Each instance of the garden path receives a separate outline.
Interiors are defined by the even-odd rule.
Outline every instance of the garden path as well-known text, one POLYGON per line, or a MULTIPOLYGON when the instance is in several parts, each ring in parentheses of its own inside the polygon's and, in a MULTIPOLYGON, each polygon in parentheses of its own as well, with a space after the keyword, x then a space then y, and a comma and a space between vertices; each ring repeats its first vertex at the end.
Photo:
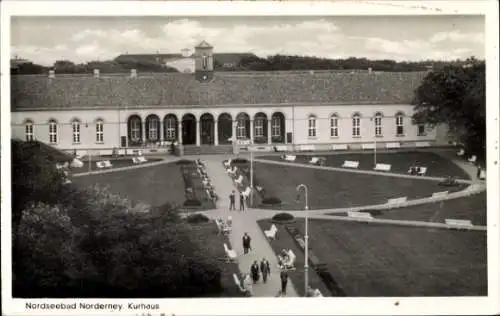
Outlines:
MULTIPOLYGON (((228 216, 232 216, 232 231, 230 235, 231 246, 238 254, 238 262, 239 268, 242 273, 249 273, 251 264, 256 260, 260 263, 260 260, 265 257, 270 263, 271 267, 271 275, 266 284, 262 284, 262 278, 257 284, 253 286, 253 296, 258 297, 275 297, 280 289, 281 285, 277 259, 275 254, 257 223, 254 215, 260 212, 256 210, 236 211, 229 211, 229 195, 232 190, 236 190, 234 183, 223 167, 222 162, 223 158, 220 156, 204 156, 202 160, 206 167, 208 176, 209 176, 219 198, 217 205, 217 210, 204 212, 203 213, 212 218, 222 218, 227 219, 228 216), (253 249, 247 254, 243 254, 242 237, 246 231, 251 237, 251 245, 253 249)), ((297 293, 290 279, 288 282, 287 297, 296 297, 297 293)), ((238 196, 237 196, 236 201, 239 209, 238 196)))

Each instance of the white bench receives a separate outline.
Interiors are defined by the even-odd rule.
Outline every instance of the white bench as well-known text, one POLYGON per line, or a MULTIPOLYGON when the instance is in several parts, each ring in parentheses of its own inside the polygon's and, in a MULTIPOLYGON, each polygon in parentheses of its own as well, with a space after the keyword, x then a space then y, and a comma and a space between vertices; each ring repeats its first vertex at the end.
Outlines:
POLYGON ((299 151, 315 151, 315 145, 300 145, 299 147, 299 151))
POLYGON ((370 213, 366 212, 348 211, 348 217, 354 218, 365 219, 373 219, 372 215, 370 213))
POLYGON ((252 191, 253 190, 249 187, 247 187, 241 194, 246 198, 249 196, 252 191))
POLYGON ((283 158, 285 161, 294 162, 296 160, 296 156, 294 155, 284 155, 283 158))
POLYGON ((137 156, 139 163, 144 163, 148 161, 144 156, 139 156, 138 158, 137 156))
POLYGON ((106 161, 103 161, 105 168, 112 168, 112 165, 110 161, 108 160, 104 160, 106 161))
POLYGON ((264 231, 266 238, 274 240, 278 231, 277 226, 276 228, 275 224, 272 224, 269 230, 266 230, 264 231))
POLYGON ((361 146, 363 150, 371 150, 375 149, 375 144, 373 143, 370 143, 366 144, 362 144, 361 146))
POLYGON ((445 219, 445 224, 451 227, 448 228, 457 228, 468 229, 473 227, 473 225, 470 220, 466 220, 450 219, 445 219))
POLYGON ((287 150, 287 146, 279 145, 278 146, 274 146, 276 147, 276 151, 281 152, 286 152, 287 150))
POLYGON ((463 148, 459 150, 456 155, 461 157, 462 156, 466 155, 465 154, 465 150, 463 148))
POLYGON ((394 149, 399 148, 401 147, 399 142, 390 142, 392 143, 387 143, 386 146, 387 149, 394 149))
POLYGON ((396 198, 388 199, 387 205, 388 204, 399 204, 407 202, 407 197, 399 197, 401 198, 396 198))
POLYGON ((432 194, 432 198, 441 198, 447 196, 449 192, 447 191, 444 191, 440 192, 435 192, 432 194))
POLYGON ((473 155, 467 160, 471 163, 475 163, 477 161, 477 157, 476 155, 473 155))
POLYGON ((346 144, 333 144, 332 146, 332 150, 348 150, 348 145, 346 144))
POLYGON ((239 184, 240 185, 241 185, 243 180, 243 175, 242 177, 241 173, 237 179, 235 179, 235 183, 239 184))
POLYGON ((96 163, 96 167, 99 169, 107 168, 106 167, 104 163, 104 161, 99 161, 97 162, 96 163))
POLYGON ((357 169, 359 166, 359 161, 351 161, 347 160, 343 163, 342 167, 348 168, 352 168, 357 169))
POLYGON ((308 162, 311 164, 319 164, 320 162, 320 158, 318 157, 312 157, 310 161, 308 162))
POLYGON ((227 168, 230 168, 231 167, 232 159, 227 160, 223 161, 223 165, 227 168))
POLYGON ((374 168, 374 170, 379 171, 387 171, 387 172, 391 170, 391 165, 389 164, 380 164, 378 162, 374 168))
POLYGON ((226 243, 224 243, 224 249, 226 254, 226 258, 227 262, 234 261, 238 260, 237 259, 237 254, 235 250, 233 249, 229 249, 226 243))
POLYGON ((422 148, 431 147, 431 146, 430 142, 424 141, 426 142, 417 142, 415 143, 415 147, 420 148, 422 148))
POLYGON ((236 166, 232 166, 234 167, 232 168, 227 169, 227 172, 231 175, 235 175, 236 171, 237 173, 238 168, 236 166))
POLYGON ((482 180, 486 180, 486 172, 485 170, 481 170, 480 172, 479 179, 482 180))

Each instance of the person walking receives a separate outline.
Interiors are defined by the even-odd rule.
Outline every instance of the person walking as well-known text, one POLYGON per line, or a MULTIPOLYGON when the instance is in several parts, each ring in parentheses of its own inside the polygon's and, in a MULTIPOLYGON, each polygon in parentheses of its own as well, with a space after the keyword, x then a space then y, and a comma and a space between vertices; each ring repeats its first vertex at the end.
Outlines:
POLYGON ((480 179, 482 169, 480 165, 478 163, 477 168, 477 179, 480 179))
POLYGON ((242 193, 241 191, 240 194, 240 211, 244 211, 245 209, 245 197, 242 193))
POLYGON ((233 190, 229 196, 230 201, 230 205, 229 210, 232 211, 230 210, 235 210, 235 191, 233 190))
POLYGON ((255 260, 253 264, 251 266, 250 270, 252 278, 254 284, 258 282, 260 277, 259 272, 259 266, 257 260, 255 260))
POLYGON ((262 274, 263 282, 264 283, 268 282, 267 281, 268 276, 270 276, 270 265, 269 261, 265 258, 263 258, 260 264, 260 269, 262 274))
POLYGON ((244 233, 242 240, 243 242, 244 254, 247 254, 249 249, 251 249, 251 237, 247 234, 249 233, 244 233))
POLYGON ((281 292, 282 296, 286 296, 286 292, 288 280, 288 274, 287 270, 283 267, 280 273, 281 285, 281 292))

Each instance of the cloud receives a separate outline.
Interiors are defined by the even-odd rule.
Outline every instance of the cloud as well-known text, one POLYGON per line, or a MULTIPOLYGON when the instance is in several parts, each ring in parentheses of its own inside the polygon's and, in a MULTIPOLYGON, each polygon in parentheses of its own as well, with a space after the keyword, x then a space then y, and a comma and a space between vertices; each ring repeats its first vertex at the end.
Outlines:
POLYGON ((440 32, 433 35, 430 40, 432 43, 436 43, 448 41, 455 42, 469 42, 481 44, 484 43, 484 34, 478 33, 471 33, 449 32, 440 32))

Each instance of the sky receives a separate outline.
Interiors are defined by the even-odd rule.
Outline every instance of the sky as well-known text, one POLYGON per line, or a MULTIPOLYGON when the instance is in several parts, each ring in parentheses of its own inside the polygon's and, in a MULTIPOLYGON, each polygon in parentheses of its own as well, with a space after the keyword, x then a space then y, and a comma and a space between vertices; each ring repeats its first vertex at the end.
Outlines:
POLYGON ((484 16, 442 16, 401 16, 273 17, 70 17, 13 17, 11 27, 11 57, 25 58, 37 63, 48 66, 61 59, 70 60, 77 63, 95 60, 108 60, 125 53, 136 54, 179 53, 184 48, 192 48, 204 39, 214 47, 214 53, 251 52, 262 57, 277 54, 299 55, 332 58, 365 57, 371 59, 391 59, 399 61, 440 60, 464 59, 473 56, 484 59, 484 16))

